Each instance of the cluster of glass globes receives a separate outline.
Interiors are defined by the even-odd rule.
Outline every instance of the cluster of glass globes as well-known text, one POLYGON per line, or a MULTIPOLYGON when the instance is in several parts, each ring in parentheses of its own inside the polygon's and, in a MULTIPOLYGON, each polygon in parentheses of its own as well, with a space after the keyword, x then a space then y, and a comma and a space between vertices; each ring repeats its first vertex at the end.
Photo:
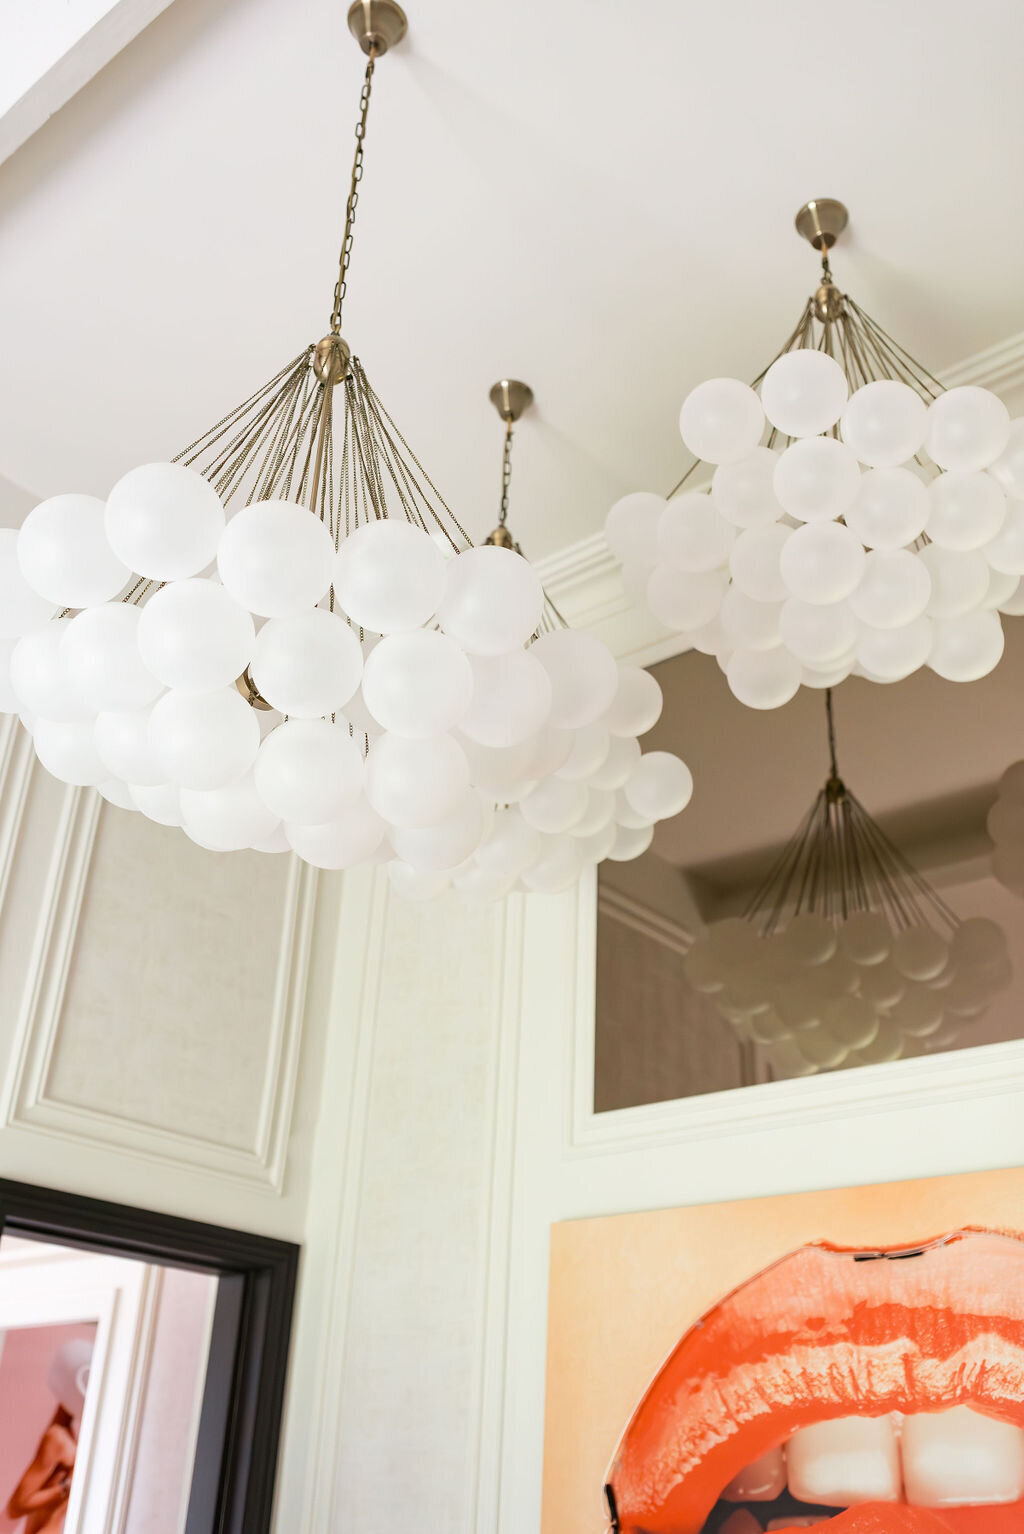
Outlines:
POLYGON ((786 925, 766 933, 746 918, 729 918, 711 925, 687 953, 683 966, 692 989, 707 996, 740 1037, 760 1045, 779 1077, 792 1077, 845 1066, 885 1063, 909 1055, 949 1048, 964 1026, 982 1015, 996 993, 1009 987, 1012 977, 1005 934, 998 924, 985 917, 970 917, 956 926, 948 940, 923 920, 896 929, 878 910, 865 908, 838 922, 810 909, 792 916, 786 925))
POLYGON ((987 828, 994 845, 991 866, 993 877, 1014 895, 1024 899, 1024 760, 1011 765, 1004 773, 998 785, 997 797, 987 817, 987 828))
POLYGON ((590 862, 636 857, 651 841, 653 822, 682 810, 693 787, 687 767, 666 752, 641 753, 638 739, 661 713, 661 688, 646 671, 619 665, 598 638, 563 629, 536 635, 546 599, 536 574, 524 557, 487 545, 447 557, 427 532, 401 519, 362 524, 336 548, 328 529, 304 507, 281 499, 255 502, 227 519, 219 496, 201 475, 181 465, 150 464, 125 474, 105 501, 79 494, 54 496, 32 510, 19 530, 0 530, 0 709, 21 715, 42 766, 67 784, 96 786, 109 802, 175 827, 209 850, 292 851, 320 868, 388 861, 394 883, 409 895, 432 893, 450 881, 479 894, 567 888, 590 862), (270 709, 258 711, 235 683, 245 672, 270 709))
POLYGON ((924 665, 951 682, 970 682, 992 671, 1004 649, 1000 614, 1024 615, 1024 417, 1012 420, 997 395, 975 386, 953 388, 928 405, 907 384, 892 380, 870 382, 850 395, 844 370, 826 353, 802 348, 782 355, 766 371, 759 394, 737 379, 706 380, 688 395, 680 415, 681 437, 695 457, 715 466, 709 489, 665 498, 649 492, 631 493, 613 505, 606 522, 607 544, 622 563, 626 593, 670 629, 684 632, 696 649, 715 655, 735 696, 751 708, 781 707, 803 686, 828 689, 852 673, 882 683, 898 681, 924 665), (790 443, 780 450, 761 445, 767 424, 790 443))

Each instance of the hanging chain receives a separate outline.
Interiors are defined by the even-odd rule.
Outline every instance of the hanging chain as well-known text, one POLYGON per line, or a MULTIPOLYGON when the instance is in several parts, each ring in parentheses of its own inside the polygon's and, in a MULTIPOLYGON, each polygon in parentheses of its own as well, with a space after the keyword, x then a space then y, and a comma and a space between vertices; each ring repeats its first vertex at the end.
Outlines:
POLYGON ((355 215, 359 196, 359 186, 363 173, 364 142, 376 55, 376 50, 371 45, 360 98, 360 117, 355 130, 356 145, 347 204, 344 233, 339 260, 339 271, 334 293, 334 302, 330 324, 331 333, 340 334, 342 306, 347 287, 347 274, 352 251, 355 215))
POLYGON ((502 485, 499 518, 499 527, 505 527, 507 522, 511 473, 511 454, 513 434, 513 421, 511 416, 507 416, 503 453, 502 476, 502 485))

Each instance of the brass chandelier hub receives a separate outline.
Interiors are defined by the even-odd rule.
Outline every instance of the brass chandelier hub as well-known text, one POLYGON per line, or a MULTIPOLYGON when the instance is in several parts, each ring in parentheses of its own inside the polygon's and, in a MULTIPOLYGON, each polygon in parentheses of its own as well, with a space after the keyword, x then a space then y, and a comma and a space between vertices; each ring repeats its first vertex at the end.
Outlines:
POLYGON ((335 386, 345 380, 349 375, 351 359, 350 348, 340 335, 332 332, 319 341, 314 348, 312 362, 312 369, 318 381, 327 387, 335 386))
POLYGON ((820 252, 830 250, 847 226, 850 214, 844 204, 837 199, 825 198, 808 201, 796 215, 795 223, 798 233, 820 252))
POLYGON ((407 17, 395 0, 354 0, 348 11, 348 27, 364 53, 380 57, 403 39, 407 31, 407 17))

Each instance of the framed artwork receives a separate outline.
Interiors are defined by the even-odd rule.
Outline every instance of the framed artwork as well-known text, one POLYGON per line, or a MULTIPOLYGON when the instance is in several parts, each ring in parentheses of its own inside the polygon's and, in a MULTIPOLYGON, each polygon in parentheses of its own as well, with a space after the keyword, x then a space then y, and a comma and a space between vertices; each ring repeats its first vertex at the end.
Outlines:
POLYGON ((298 1256, 291 1243, 0 1179, 0 1534, 269 1534, 298 1256))
POLYGON ((1024 1529, 1024 1168, 568 1222, 552 1229, 542 1534, 775 1534, 819 1525, 830 1534, 1020 1534, 1024 1529))

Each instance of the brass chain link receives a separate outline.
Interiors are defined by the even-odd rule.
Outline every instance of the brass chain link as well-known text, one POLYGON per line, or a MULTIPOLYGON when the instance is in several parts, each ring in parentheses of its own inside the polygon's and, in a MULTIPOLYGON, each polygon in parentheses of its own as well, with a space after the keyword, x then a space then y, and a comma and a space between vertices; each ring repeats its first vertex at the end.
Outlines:
POLYGON ((507 522, 511 474, 511 454, 513 431, 513 422, 511 417, 506 417, 506 430, 504 443, 502 473, 502 487, 499 518, 499 526, 504 527, 507 522))
POLYGON ((346 210, 345 227, 339 261, 339 271, 334 293, 334 301, 330 324, 331 333, 340 335, 342 306, 347 287, 347 274, 352 250, 355 215, 359 196, 359 186, 363 173, 364 142, 376 55, 375 47, 371 47, 360 97, 360 117, 355 130, 356 146, 346 210))

